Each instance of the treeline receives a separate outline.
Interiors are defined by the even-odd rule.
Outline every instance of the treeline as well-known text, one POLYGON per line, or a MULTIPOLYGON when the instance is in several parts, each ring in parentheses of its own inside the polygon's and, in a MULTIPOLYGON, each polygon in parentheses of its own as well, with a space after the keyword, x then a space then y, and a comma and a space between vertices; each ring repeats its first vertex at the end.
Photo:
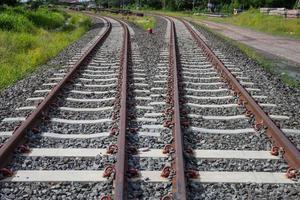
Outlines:
POLYGON ((298 0, 96 0, 97 3, 105 7, 109 6, 110 7, 122 7, 125 3, 125 6, 130 7, 136 7, 157 9, 178 10, 206 10, 209 2, 213 4, 216 11, 230 11, 236 8, 247 9, 251 7, 255 8, 264 7, 278 7, 293 8, 298 0))
MULTIPOLYGON (((297 0, 210 0, 210 4, 211 3, 215 6, 216 10, 233 10, 233 8, 238 8, 247 9, 251 7, 257 8, 262 7, 280 7, 291 8, 295 6, 297 0)), ((207 9, 208 1, 209 0, 140 0, 142 6, 144 7, 163 8, 173 10, 189 10, 194 9, 203 10, 207 9)))
MULTIPOLYGON (((90 1, 95 1, 99 5, 103 7, 118 7, 137 8, 161 9, 181 11, 184 10, 192 10, 207 11, 209 2, 214 6, 214 10, 218 12, 231 12, 235 8, 247 9, 251 7, 255 8, 264 7, 280 7, 291 8, 295 7, 300 6, 300 0, 88 0, 90 1)), ((29 2, 34 3, 40 2, 41 3, 59 3, 59 0, 29 0, 29 2)), ((19 0, 0 0, 0 4, 4 4, 13 5, 21 1, 19 0)), ((83 2, 87 3, 87 0, 82 1, 83 2)))

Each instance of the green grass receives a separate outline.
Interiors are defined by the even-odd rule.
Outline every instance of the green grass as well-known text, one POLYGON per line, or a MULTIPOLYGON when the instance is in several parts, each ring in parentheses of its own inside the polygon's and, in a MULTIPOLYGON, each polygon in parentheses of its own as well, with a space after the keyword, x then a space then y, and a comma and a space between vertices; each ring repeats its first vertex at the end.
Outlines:
POLYGON ((176 11, 160 10, 145 10, 139 11, 141 10, 134 10, 137 12, 141 12, 153 14, 162 15, 177 17, 189 18, 196 19, 206 19, 207 17, 200 15, 194 15, 193 12, 189 11, 180 11, 174 12, 176 11))
POLYGON ((148 30, 150 27, 152 30, 155 26, 156 22, 154 18, 152 17, 129 17, 129 21, 135 24, 145 30, 148 30))
POLYGON ((268 33, 273 35, 284 36, 293 38, 300 39, 300 19, 287 19, 280 16, 271 16, 260 13, 258 9, 251 9, 235 16, 234 15, 227 17, 220 18, 214 17, 210 17, 199 15, 194 15, 193 12, 183 12, 161 11, 145 11, 143 12, 155 14, 166 15, 177 17, 182 17, 187 19, 200 20, 206 20, 223 23, 226 23, 251 29, 254 30, 263 32, 268 33))
POLYGON ((87 31, 91 23, 89 18, 80 14, 68 14, 61 11, 53 11, 42 9, 35 11, 28 11, 22 8, 7 8, 0 16, 0 90, 3 89, 37 69, 39 65, 43 64, 56 55, 63 49, 80 37, 83 33, 87 31), (6 18, 1 18, 4 14, 6 18), (38 18, 37 16, 43 16, 42 18, 38 18))
POLYGON ((287 19, 280 16, 271 16, 260 13, 259 10, 255 9, 251 9, 238 15, 225 18, 210 18, 208 19, 214 21, 218 22, 227 23, 234 25, 248 28, 259 31, 276 35, 291 37, 298 38, 300 39, 300 20, 298 19, 287 19))
POLYGON ((156 25, 156 21, 154 17, 148 16, 141 17, 135 16, 125 15, 119 14, 115 14, 106 12, 102 12, 99 14, 106 16, 110 16, 123 20, 128 21, 132 23, 145 30, 148 30, 149 28, 153 29, 155 26, 156 25))

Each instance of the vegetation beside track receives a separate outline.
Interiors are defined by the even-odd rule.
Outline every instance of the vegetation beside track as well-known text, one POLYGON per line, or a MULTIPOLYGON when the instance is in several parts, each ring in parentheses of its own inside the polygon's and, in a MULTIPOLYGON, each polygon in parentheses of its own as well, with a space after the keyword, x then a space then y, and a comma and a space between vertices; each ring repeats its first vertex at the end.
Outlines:
POLYGON ((280 16, 272 16, 261 13, 256 9, 251 9, 247 11, 239 14, 239 15, 229 17, 221 18, 209 18, 209 21, 210 20, 223 23, 227 23, 238 26, 244 27, 263 32, 268 33, 275 35, 285 36, 299 38, 300 40, 300 20, 298 19, 286 19, 280 16))
POLYGON ((128 20, 133 23, 142 28, 145 30, 149 29, 149 28, 153 29, 155 26, 156 22, 154 18, 152 17, 140 17, 132 16, 134 17, 130 16, 128 20))
POLYGON ((91 22, 89 18, 81 14, 69 13, 59 10, 54 9, 40 8, 36 10, 28 10, 22 7, 6 7, 1 9, 0 20, 0 90, 10 85, 16 81, 21 79, 29 73, 37 69, 39 65, 43 64, 51 58, 58 54, 64 48, 84 34, 89 29, 91 22))
POLYGON ((231 43, 237 47, 243 52, 250 58, 254 60, 266 71, 272 74, 274 74, 278 76, 287 86, 300 89, 300 82, 291 77, 286 73, 279 70, 274 60, 269 59, 264 56, 253 49, 252 48, 238 42, 231 40, 230 41, 231 43))
POLYGON ((109 16, 111 16, 119 19, 122 20, 128 21, 132 23, 145 30, 148 30, 149 28, 153 29, 155 27, 156 21, 154 17, 150 16, 145 16, 141 17, 132 15, 129 15, 115 14, 107 12, 101 12, 100 15, 109 16))
POLYGON ((182 12, 160 11, 144 11, 147 12, 154 13, 163 15, 167 15, 177 17, 183 17, 187 19, 200 20, 207 20, 222 23, 226 23, 262 32, 271 34, 273 35, 282 36, 300 39, 300 19, 286 19, 280 16, 271 16, 260 13, 258 9, 251 9, 235 16, 234 15, 227 17, 220 18, 216 17, 209 17, 200 15, 196 15, 192 12, 182 12))
POLYGON ((277 76, 285 85, 294 88, 300 89, 300 82, 295 79, 291 77, 286 73, 282 72, 275 63, 277 61, 268 58, 262 54, 258 52, 252 48, 246 45, 226 37, 218 33, 213 32, 212 30, 207 27, 200 25, 198 26, 200 26, 207 31, 214 35, 215 35, 220 38, 227 42, 234 47, 238 49, 242 52, 248 57, 253 60, 257 63, 267 72, 277 76))

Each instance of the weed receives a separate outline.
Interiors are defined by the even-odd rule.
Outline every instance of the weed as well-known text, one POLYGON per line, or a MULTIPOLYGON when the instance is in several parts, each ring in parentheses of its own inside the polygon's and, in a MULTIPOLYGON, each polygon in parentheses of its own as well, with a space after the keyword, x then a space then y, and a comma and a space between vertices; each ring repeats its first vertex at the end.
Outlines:
POLYGON ((154 17, 146 16, 142 17, 134 16, 125 16, 120 14, 116 14, 105 12, 101 12, 101 15, 107 16, 111 16, 124 20, 128 21, 132 23, 145 30, 152 28, 152 30, 155 26, 156 22, 154 17))

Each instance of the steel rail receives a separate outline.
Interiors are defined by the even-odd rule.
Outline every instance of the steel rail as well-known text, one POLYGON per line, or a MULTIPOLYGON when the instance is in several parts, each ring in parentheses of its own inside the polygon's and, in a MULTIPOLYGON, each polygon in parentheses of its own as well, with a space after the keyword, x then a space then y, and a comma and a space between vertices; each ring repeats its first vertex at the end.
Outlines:
POLYGON ((181 19, 181 21, 186 27, 200 48, 201 48, 208 58, 208 59, 217 70, 221 77, 226 81, 230 88, 230 89, 234 90, 239 98, 240 103, 245 106, 250 113, 254 115, 256 121, 256 125, 266 129, 267 134, 273 143, 274 147, 279 148, 283 152, 283 156, 288 163, 290 168, 296 169, 300 169, 300 153, 296 146, 292 144, 292 143, 280 129, 276 125, 272 120, 247 91, 240 83, 236 78, 227 68, 224 64, 214 53, 209 47, 201 38, 193 28, 185 21, 181 19))
POLYGON ((116 157, 117 160, 115 166, 115 182, 114 195, 114 199, 122 200, 123 199, 127 199, 127 181, 126 177, 127 167, 126 139, 127 119, 127 78, 128 65, 130 46, 130 36, 129 31, 127 26, 124 22, 114 19, 122 25, 124 32, 123 34, 124 36, 122 51, 121 60, 122 77, 121 96, 120 107, 119 132, 117 141, 117 145, 118 149, 116 157))
POLYGON ((82 64, 87 60, 89 56, 95 48, 97 46, 103 43, 111 31, 112 27, 111 23, 104 19, 108 25, 106 27, 105 31, 82 56, 74 65, 68 72, 60 82, 49 92, 45 98, 37 107, 26 119, 26 120, 22 122, 20 126, 14 130, 12 135, 3 145, 0 149, 0 168, 5 166, 8 163, 9 159, 14 151, 24 140, 27 131, 31 129, 40 118, 42 117, 43 113, 53 101, 54 101, 58 94, 67 83, 69 81, 72 79, 77 70, 79 70, 82 64))
POLYGON ((175 175, 172 180, 173 184, 173 195, 175 199, 183 200, 187 199, 186 192, 186 184, 185 171, 183 141, 183 136, 181 131, 180 108, 179 99, 179 95, 178 64, 177 53, 178 47, 177 49, 176 34, 176 29, 174 21, 172 19, 168 18, 170 20, 171 24, 169 47, 169 65, 170 71, 174 73, 170 75, 172 79, 173 86, 171 86, 173 94, 173 113, 173 128, 172 128, 174 139, 175 160, 173 164, 173 168, 175 168, 175 175))

